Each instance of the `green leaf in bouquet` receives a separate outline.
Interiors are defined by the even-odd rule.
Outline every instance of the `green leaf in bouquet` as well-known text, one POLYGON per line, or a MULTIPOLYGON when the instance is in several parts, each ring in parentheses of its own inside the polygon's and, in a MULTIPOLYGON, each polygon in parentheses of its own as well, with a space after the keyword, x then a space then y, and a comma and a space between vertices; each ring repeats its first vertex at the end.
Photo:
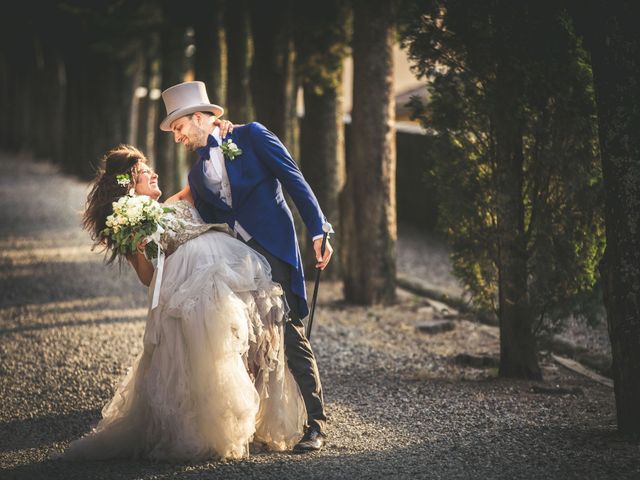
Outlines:
POLYGON ((157 257, 158 255, 158 247, 156 243, 154 242, 149 242, 145 247, 145 255, 148 259, 152 259, 157 257))
POLYGON ((132 243, 133 246, 137 246, 142 240, 146 235, 145 236, 145 232, 141 231, 139 231, 134 234, 131 244, 132 243))

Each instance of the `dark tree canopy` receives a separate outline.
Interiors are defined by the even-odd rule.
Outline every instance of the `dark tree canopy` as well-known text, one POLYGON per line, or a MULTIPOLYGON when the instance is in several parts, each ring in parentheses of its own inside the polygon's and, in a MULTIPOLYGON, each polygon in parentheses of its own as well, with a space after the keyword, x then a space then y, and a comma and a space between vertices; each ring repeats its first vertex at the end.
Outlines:
MULTIPOLYGON (((428 105, 414 104, 416 113, 433 133, 435 166, 432 172, 438 192, 441 226, 452 240, 454 269, 479 307, 496 313, 502 322, 502 354, 532 348, 535 333, 555 326, 557 321, 588 306, 597 278, 597 268, 604 246, 601 181, 592 80, 588 58, 575 35, 569 17, 551 1, 527 5, 509 2, 453 0, 444 2, 431 2, 428 9, 413 11, 405 24, 404 35, 418 72, 429 80, 431 99, 428 105), (508 311, 510 303, 518 306, 515 312, 508 311)), ((531 354, 521 362, 536 363, 531 354)), ((538 371, 532 364, 524 370, 538 371)), ((502 370, 512 371, 503 361, 502 370)))

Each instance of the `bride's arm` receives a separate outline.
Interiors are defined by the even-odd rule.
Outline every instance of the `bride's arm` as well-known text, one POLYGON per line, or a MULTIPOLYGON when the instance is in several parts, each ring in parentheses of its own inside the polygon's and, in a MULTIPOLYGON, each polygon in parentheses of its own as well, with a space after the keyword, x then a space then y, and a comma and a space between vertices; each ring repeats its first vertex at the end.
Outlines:
POLYGON ((149 286, 151 282, 154 272, 154 268, 152 264, 146 258, 143 253, 138 252, 135 256, 127 256, 127 259, 131 264, 135 270, 140 280, 144 285, 149 286))
POLYGON ((175 202, 179 200, 183 200, 187 201, 192 204, 194 203, 192 195, 188 183, 185 188, 167 199, 165 202, 166 204, 175 202))

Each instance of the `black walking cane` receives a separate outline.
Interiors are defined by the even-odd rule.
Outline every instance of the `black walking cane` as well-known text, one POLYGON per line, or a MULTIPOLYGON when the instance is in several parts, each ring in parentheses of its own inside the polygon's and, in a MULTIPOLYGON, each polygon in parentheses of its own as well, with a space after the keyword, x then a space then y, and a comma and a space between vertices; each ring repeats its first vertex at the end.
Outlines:
MULTIPOLYGON (((319 285, 321 270, 320 268, 316 268, 316 276, 313 294, 312 299, 312 304, 310 314, 309 321, 307 329, 306 334, 307 339, 310 339, 317 297, 319 285)), ((321 247, 321 256, 324 257, 326 243, 329 233, 333 233, 332 227, 330 223, 325 222, 322 227, 324 233, 322 242, 321 247)))

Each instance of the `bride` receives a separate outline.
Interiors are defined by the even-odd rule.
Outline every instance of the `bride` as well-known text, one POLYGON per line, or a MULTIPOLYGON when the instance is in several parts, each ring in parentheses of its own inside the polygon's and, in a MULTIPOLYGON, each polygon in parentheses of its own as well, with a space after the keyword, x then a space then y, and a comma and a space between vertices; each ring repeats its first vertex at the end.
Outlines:
MULTIPOLYGON (((212 458, 240 458, 249 454, 249 442, 259 443, 273 450, 284 450, 292 447, 301 435, 306 414, 298 388, 285 363, 282 324, 285 313, 280 285, 271 281, 269 263, 252 249, 233 237, 226 224, 204 224, 189 198, 175 195, 164 202, 174 210, 165 216, 166 227, 160 241, 165 257, 158 307, 149 309, 143 340, 143 350, 102 411, 102 419, 92 431, 72 442, 62 457, 66 459, 101 459, 121 457, 184 461, 212 458)), ((109 263, 119 258, 112 241, 99 235, 112 211, 112 203, 129 192, 157 199, 162 195, 157 183, 158 177, 149 167, 143 154, 134 147, 123 145, 108 152, 88 198, 83 224, 97 244, 103 246, 110 255, 109 263), (123 177, 131 180, 126 186, 123 177)), ((138 254, 126 257, 143 283, 153 287, 158 281, 153 266, 142 253, 142 244, 138 254)))

